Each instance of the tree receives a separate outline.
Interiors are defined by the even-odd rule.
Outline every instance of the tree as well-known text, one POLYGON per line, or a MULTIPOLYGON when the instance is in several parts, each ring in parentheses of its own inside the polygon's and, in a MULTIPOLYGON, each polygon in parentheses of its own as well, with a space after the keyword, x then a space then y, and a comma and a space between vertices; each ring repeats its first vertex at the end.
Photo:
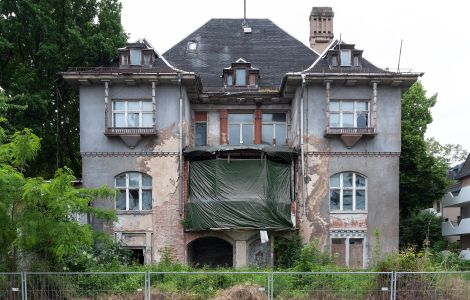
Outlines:
POLYGON ((440 144, 435 138, 431 137, 431 138, 426 139, 427 147, 430 154, 436 158, 446 163, 449 168, 457 164, 461 163, 465 161, 468 155, 468 151, 464 149, 461 145, 457 144, 440 144))
POLYGON ((12 132, 30 127, 42 140, 42 148, 36 159, 28 170, 29 175, 39 175, 49 178, 53 176, 58 164, 70 166, 76 173, 80 174, 78 98, 77 92, 61 81, 58 74, 71 66, 97 66, 109 63, 116 55, 116 49, 123 46, 127 39, 120 22, 121 5, 118 0, 49 0, 45 1, 23 0, 1 0, 0 8, 0 87, 4 89, 5 95, 10 102, 25 108, 21 110, 11 110, 8 116, 12 127, 12 132))
POLYGON ((417 82, 402 96, 402 136, 400 166, 400 216, 403 218, 410 216, 412 213, 430 206, 434 200, 440 199, 444 194, 449 183, 447 179, 447 164, 441 160, 437 159, 428 151, 426 142, 424 136, 428 125, 432 122, 432 118, 430 109, 435 105, 437 98, 437 94, 426 98, 426 92, 421 83, 417 82))
POLYGON ((77 189, 73 187, 72 182, 75 178, 70 169, 59 169, 51 181, 46 181, 41 178, 26 178, 23 174, 28 167, 27 163, 35 158, 40 148, 40 139, 28 129, 17 132, 10 137, 6 135, 4 130, 0 126, 0 269, 15 270, 21 253, 21 257, 32 257, 36 263, 40 263, 42 269, 56 269, 65 264, 64 258, 77 253, 81 247, 93 245, 95 235, 90 225, 84 225, 79 223, 73 215, 80 214, 89 214, 108 221, 116 220, 115 212, 95 208, 90 204, 93 200, 111 197, 115 194, 107 187, 96 189, 77 189))

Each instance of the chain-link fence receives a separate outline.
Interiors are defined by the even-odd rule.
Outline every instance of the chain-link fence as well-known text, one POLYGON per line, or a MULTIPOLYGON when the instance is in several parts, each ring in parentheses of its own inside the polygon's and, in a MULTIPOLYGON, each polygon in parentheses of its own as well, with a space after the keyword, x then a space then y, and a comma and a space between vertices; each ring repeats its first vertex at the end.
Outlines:
POLYGON ((65 272, 49 273, 24 272, 20 273, 0 273, 0 300, 7 299, 19 300, 34 299, 42 300, 75 299, 85 300, 98 299, 126 299, 141 300, 156 299, 160 300, 169 299, 190 300, 207 299, 221 300, 238 299, 276 300, 313 299, 332 299, 336 300, 349 299, 390 299, 394 300, 423 299, 429 300, 440 299, 470 299, 470 272, 296 272, 65 272))
POLYGON ((426 300, 442 299, 451 300, 470 299, 470 272, 398 272, 394 274, 395 276, 395 287, 394 289, 395 299, 399 300, 418 299, 428 299, 426 300))
POLYGON ((45 300, 80 299, 86 300, 91 299, 146 299, 147 273, 143 272, 83 272, 79 273, 67 272, 62 273, 25 273, 26 286, 25 299, 45 300))
POLYGON ((23 284, 23 273, 0 273, 0 299, 10 299, 14 300, 19 299, 23 299, 23 289, 24 291, 23 284))
POLYGON ((344 299, 392 299, 393 293, 392 289, 393 283, 393 273, 359 272, 320 272, 304 273, 282 272, 273 272, 272 279, 271 299, 333 299, 337 300, 344 299))

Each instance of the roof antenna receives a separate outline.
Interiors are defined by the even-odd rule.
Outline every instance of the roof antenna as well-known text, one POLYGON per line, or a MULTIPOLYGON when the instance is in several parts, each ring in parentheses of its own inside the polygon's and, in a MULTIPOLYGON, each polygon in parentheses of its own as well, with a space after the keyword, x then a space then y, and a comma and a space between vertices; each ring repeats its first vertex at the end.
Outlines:
POLYGON ((399 54, 398 63, 397 69, 397 73, 400 73, 400 69, 401 55, 402 49, 403 39, 401 39, 399 54))
POLYGON ((251 33, 251 26, 250 28, 246 20, 246 0, 244 0, 244 18, 242 24, 242 26, 244 33, 251 33))

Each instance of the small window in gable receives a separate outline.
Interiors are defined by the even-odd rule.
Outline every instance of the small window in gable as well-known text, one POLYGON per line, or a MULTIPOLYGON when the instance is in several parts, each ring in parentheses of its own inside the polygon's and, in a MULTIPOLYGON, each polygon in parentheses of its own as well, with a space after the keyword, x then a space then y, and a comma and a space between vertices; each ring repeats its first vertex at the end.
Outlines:
POLYGON ((197 42, 193 41, 189 41, 187 46, 188 50, 193 51, 197 50, 197 42))
POLYGON ((228 68, 225 68, 223 72, 224 84, 227 87, 243 87, 258 88, 259 70, 251 67, 251 63, 247 62, 240 58, 228 68))

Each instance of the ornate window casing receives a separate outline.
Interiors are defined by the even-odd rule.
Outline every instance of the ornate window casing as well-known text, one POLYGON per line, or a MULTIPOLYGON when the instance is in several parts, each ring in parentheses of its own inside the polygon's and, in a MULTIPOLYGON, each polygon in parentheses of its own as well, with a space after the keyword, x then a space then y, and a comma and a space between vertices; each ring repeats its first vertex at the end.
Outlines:
POLYGON ((231 67, 223 69, 223 74, 224 86, 226 89, 235 88, 233 89, 240 88, 257 89, 259 84, 259 69, 251 67, 251 63, 244 60, 241 58, 236 61, 236 62, 231 64, 231 67))
POLYGON ((329 182, 329 194, 330 212, 363 212, 367 211, 367 178, 360 174, 353 172, 342 172, 331 176, 329 182))
POLYGON ((152 180, 151 176, 137 172, 127 172, 116 176, 115 179, 115 188, 117 189, 116 200, 116 209, 122 211, 152 211, 152 180))

